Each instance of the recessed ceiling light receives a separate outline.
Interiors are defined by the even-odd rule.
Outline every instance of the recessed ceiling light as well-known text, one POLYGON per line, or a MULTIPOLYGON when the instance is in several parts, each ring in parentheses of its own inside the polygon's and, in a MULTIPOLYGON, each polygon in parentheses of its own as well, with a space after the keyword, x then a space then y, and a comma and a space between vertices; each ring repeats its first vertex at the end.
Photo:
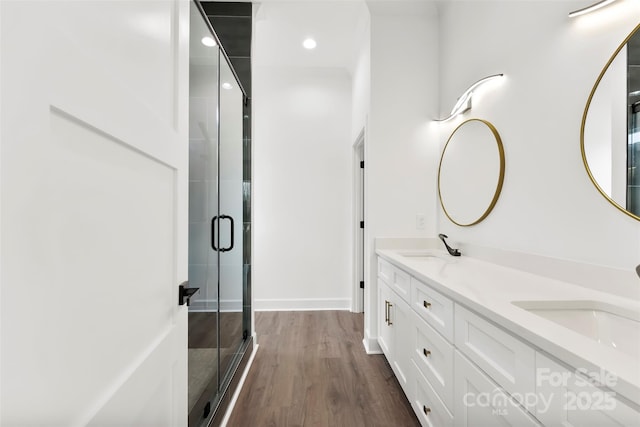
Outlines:
POLYGON ((222 88, 226 90, 229 90, 233 88, 233 87, 229 82, 225 82, 222 84, 222 88))
POLYGON ((304 40, 303 43, 304 48, 309 49, 309 50, 314 49, 317 45, 316 41, 315 40, 311 38, 308 38, 304 40))
POLYGON ((215 41, 212 37, 208 36, 206 36, 201 39, 202 44, 208 47, 212 47, 216 46, 216 42, 215 41))

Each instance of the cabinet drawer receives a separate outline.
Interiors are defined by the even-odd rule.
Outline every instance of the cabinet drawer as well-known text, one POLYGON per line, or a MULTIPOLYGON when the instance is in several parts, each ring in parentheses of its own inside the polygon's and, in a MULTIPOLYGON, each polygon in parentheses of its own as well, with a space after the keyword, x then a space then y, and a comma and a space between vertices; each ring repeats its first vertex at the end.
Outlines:
POLYGON ((382 280, 389 285, 391 285, 392 277, 392 265, 388 262, 382 258, 378 257, 378 277, 382 280))
POLYGON ((523 408, 507 395, 505 391, 496 384, 477 367, 455 350, 455 387, 454 410, 457 426, 471 427, 488 426, 540 427, 539 423, 523 408))
POLYGON ((454 315, 453 308, 453 302, 451 300, 415 278, 411 277, 411 293, 412 307, 419 316, 423 319, 439 333, 445 337, 449 342, 453 342, 453 319, 454 315))
POLYGON ((440 399, 437 394, 422 374, 420 370, 415 363, 412 363, 413 367, 414 397, 411 401, 414 410, 422 426, 435 427, 444 427, 453 426, 453 417, 451 413, 440 399))
MULTIPOLYGON (((470 359, 507 391, 512 394, 517 393, 522 395, 535 389, 535 352, 531 347, 475 314, 456 304, 455 309, 455 347, 470 359)), ((534 407, 528 409, 534 412, 534 407)))
POLYGON ((448 342, 421 318, 413 311, 414 320, 413 325, 413 350, 412 357, 416 365, 438 395, 450 411, 453 410, 453 357, 454 349, 452 345, 448 342))
POLYGON ((410 290, 410 275, 404 271, 400 269, 380 257, 378 259, 378 276, 386 283, 403 299, 409 304, 410 290))
POLYGON ((536 415, 538 419, 548 427, 563 427, 640 426, 640 413, 617 398, 614 392, 604 389, 600 389, 590 383, 583 377, 565 368, 556 362, 540 353, 536 353, 536 393, 537 399, 536 415))

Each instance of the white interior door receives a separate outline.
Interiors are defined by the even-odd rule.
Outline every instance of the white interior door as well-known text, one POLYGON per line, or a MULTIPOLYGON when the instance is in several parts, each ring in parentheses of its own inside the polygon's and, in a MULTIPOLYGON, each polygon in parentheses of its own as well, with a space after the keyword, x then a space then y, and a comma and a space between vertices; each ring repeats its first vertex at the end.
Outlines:
POLYGON ((187 306, 178 306, 178 284, 187 278, 188 78, 189 3, 185 0, 4 1, 0 1, 0 248, 1 310, 0 421, 3 426, 37 425, 58 426, 93 425, 167 426, 187 424, 187 306))

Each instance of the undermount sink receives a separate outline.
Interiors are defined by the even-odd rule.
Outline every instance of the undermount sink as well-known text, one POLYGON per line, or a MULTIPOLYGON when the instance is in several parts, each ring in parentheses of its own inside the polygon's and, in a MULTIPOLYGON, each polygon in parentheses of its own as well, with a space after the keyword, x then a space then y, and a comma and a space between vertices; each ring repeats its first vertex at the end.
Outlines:
POLYGON ((640 357, 640 312, 625 308, 597 301, 579 300, 575 301, 515 301, 511 303, 516 306, 592 339, 603 345, 617 350, 635 358, 640 357))
POLYGON ((441 256, 432 252, 424 251, 406 251, 404 252, 398 252, 398 254, 402 256, 410 259, 414 261, 425 261, 442 260, 441 256))

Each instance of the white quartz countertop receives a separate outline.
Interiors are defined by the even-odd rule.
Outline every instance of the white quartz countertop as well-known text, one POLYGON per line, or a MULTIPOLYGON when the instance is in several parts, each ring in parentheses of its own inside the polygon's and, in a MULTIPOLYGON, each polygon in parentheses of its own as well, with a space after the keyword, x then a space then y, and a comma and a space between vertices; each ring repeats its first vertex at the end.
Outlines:
MULTIPOLYGON (((446 252, 432 249, 424 251, 436 255, 437 258, 422 260, 401 255, 407 251, 384 249, 377 249, 377 254, 450 298, 485 317, 524 340, 537 349, 547 353, 577 369, 585 369, 589 372, 607 373, 615 376, 615 384, 610 387, 616 393, 640 405, 640 359, 599 343, 595 340, 530 312, 513 304, 512 301, 594 301, 617 306, 640 314, 640 302, 606 293, 465 256, 453 257, 446 252)), ((634 340, 640 347, 640 336, 629 336, 628 340, 634 340)))

